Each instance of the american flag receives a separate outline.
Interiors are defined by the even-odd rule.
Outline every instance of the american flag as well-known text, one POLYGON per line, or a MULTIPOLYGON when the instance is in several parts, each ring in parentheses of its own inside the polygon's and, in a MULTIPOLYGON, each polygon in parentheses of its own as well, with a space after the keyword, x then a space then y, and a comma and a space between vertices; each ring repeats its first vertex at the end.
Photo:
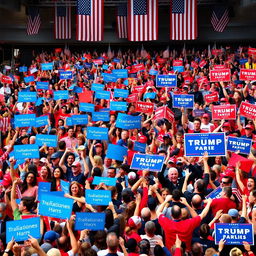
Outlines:
POLYGON ((211 23, 213 27, 214 31, 219 32, 223 32, 229 22, 229 12, 228 8, 223 6, 218 6, 220 7, 214 7, 211 18, 211 23))
POLYGON ((27 34, 29 35, 33 35, 38 34, 41 23, 40 15, 39 12, 39 8, 35 7, 29 7, 28 9, 27 26, 27 34))
POLYGON ((123 3, 124 4, 120 4, 117 9, 117 27, 118 37, 121 38, 127 38, 127 4, 123 3))
POLYGON ((242 196, 241 193, 238 188, 237 183, 235 179, 233 179, 231 187, 232 188, 232 192, 236 197, 239 202, 243 201, 242 200, 242 196))
POLYGON ((69 6, 61 6, 55 5, 55 39, 71 39, 71 7, 69 6))
POLYGON ((170 21, 170 39, 173 40, 195 40, 197 37, 197 0, 172 0, 171 10, 170 21))
POLYGON ((77 0, 77 32, 76 30, 77 36, 77 40, 82 41, 102 41, 103 39, 104 11, 104 1, 102 0, 77 0))
POLYGON ((149 41, 158 39, 158 0, 129 0, 128 3, 128 41, 149 41))

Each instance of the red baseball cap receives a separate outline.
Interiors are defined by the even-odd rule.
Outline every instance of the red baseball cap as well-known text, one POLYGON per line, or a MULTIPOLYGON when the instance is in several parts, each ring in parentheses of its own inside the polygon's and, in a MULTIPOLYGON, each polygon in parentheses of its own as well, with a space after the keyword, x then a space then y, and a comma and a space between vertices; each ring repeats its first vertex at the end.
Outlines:
POLYGON ((225 122, 223 125, 223 127, 227 127, 231 128, 231 126, 229 122, 225 122))
POLYGON ((147 143, 147 137, 143 135, 139 137, 138 142, 143 143, 147 143))
POLYGON ((247 124, 245 127, 245 129, 249 129, 254 130, 254 129, 253 125, 247 124))

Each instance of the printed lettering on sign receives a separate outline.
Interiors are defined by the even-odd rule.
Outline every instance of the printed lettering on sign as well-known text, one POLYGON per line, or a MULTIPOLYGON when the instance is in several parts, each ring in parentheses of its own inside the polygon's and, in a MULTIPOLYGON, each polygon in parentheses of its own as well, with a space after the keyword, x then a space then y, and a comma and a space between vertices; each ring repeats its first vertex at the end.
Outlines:
POLYGON ((248 80, 249 81, 256 80, 256 70, 252 69, 240 69, 240 80, 246 80, 244 81, 248 80))
POLYGON ((152 113, 154 110, 154 104, 149 102, 138 102, 136 103, 136 107, 135 111, 137 112, 148 113, 152 113))
POLYGON ((213 82, 217 82, 221 81, 226 82, 231 80, 231 74, 230 69, 219 69, 217 70, 211 70, 210 73, 210 81, 213 82))
POLYGON ((230 120, 235 120, 236 118, 236 105, 217 105, 219 106, 214 105, 212 108, 212 119, 215 120, 219 120, 223 119, 230 120))
POLYGON ((256 105, 251 104, 246 102, 242 102, 240 106, 239 112, 240 110, 240 115, 246 117, 250 119, 255 119, 256 115, 256 105))

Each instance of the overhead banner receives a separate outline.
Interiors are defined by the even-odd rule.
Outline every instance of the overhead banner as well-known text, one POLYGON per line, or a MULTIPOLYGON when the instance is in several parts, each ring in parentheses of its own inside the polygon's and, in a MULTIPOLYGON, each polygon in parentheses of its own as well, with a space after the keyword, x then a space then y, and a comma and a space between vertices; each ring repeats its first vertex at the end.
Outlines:
POLYGON ((176 108, 182 108, 180 107, 189 108, 193 108, 194 106, 194 96, 195 95, 175 94, 173 96, 173 107, 176 108))
POLYGON ((243 138, 235 137, 228 136, 227 146, 227 150, 232 152, 236 152, 239 151, 239 153, 249 155, 250 153, 251 148, 252 144, 252 140, 251 139, 247 139, 243 138))
POLYGON ((227 82, 231 80, 231 74, 230 69, 220 69, 216 70, 210 70, 210 81, 213 82, 221 82, 219 81, 227 82))
POLYGON ((140 154, 136 154, 138 153, 134 154, 131 165, 130 169, 141 170, 147 170, 156 172, 160 172, 162 169, 164 163, 165 157, 160 155, 156 155, 140 154))
POLYGON ((136 112, 145 113, 149 113, 149 114, 153 112, 154 110, 154 103, 148 102, 136 102, 135 112, 136 110, 136 112))
POLYGON ((184 142, 185 156, 189 157, 189 156, 193 157, 198 156, 203 156, 205 152, 207 152, 209 156, 226 156, 226 148, 225 137, 225 133, 186 133, 184 136, 184 142))
POLYGON ((223 120, 221 119, 230 120, 236 120, 236 105, 213 105, 212 108, 212 119, 215 120, 223 120))
POLYGON ((256 105, 251 104, 246 102, 242 102, 240 106, 239 113, 240 111, 240 115, 248 118, 254 120, 256 116, 256 105))
POLYGON ((248 81, 246 80, 251 81, 256 80, 256 70, 254 69, 240 69, 240 80, 241 80, 248 81))
POLYGON ((225 240, 225 245, 242 245, 245 240, 249 245, 254 245, 254 231, 253 226, 252 224, 248 224, 228 223, 216 223, 214 224, 215 236, 215 244, 219 244, 219 243, 221 239, 225 240))
POLYGON ((176 87, 177 85, 177 76, 175 75, 157 75, 156 80, 156 86, 159 87, 176 87))

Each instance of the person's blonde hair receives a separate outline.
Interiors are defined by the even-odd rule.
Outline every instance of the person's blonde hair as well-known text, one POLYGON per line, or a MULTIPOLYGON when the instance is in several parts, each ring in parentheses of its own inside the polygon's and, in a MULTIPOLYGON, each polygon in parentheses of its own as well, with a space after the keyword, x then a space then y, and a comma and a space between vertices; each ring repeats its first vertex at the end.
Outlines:
POLYGON ((94 158, 95 164, 95 165, 101 169, 103 169, 103 161, 101 156, 96 155, 92 158, 94 158))
POLYGON ((217 252, 214 248, 208 248, 207 250, 206 248, 205 255, 206 256, 212 256, 218 253, 217 252))
POLYGON ((229 254, 231 256, 242 256, 243 254, 241 250, 239 248, 235 247, 232 249, 231 250, 229 254))

